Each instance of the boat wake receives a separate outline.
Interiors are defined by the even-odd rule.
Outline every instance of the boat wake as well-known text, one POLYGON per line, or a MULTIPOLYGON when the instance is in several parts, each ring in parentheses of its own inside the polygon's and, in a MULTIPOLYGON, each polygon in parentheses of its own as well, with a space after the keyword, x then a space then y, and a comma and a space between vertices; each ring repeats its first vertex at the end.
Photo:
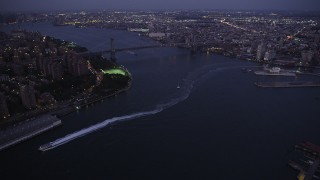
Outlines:
POLYGON ((141 117, 153 115, 159 113, 164 110, 169 108, 185 100, 189 97, 196 81, 202 78, 209 73, 222 71, 227 69, 240 68, 238 67, 218 67, 223 64, 212 64, 214 65, 209 65, 199 69, 193 72, 188 74, 188 75, 181 86, 179 92, 179 94, 175 97, 166 102, 159 104, 149 111, 140 112, 118 117, 114 117, 110 119, 107 119, 101 122, 91 126, 72 133, 65 136, 49 143, 43 145, 38 148, 42 151, 44 151, 55 148, 76 139, 84 136, 90 133, 94 132, 111 124, 117 122, 130 120, 135 119, 141 117))

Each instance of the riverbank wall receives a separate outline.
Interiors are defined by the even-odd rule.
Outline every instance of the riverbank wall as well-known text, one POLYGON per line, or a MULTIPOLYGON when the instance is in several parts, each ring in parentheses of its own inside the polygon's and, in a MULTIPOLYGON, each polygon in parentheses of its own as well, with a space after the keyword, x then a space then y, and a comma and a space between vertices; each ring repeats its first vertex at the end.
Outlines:
POLYGON ((61 125, 62 123, 60 119, 55 116, 47 114, 46 115, 42 115, 38 117, 26 120, 26 121, 20 123, 13 126, 7 127, 7 128, 0 131, 0 151, 1 151, 19 143, 20 143, 33 137, 41 134, 56 127, 61 125))

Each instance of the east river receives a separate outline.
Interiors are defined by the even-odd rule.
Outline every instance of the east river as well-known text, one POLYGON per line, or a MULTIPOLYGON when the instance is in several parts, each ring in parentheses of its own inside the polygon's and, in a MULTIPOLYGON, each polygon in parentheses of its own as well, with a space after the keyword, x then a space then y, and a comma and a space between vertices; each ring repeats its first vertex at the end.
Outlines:
MULTIPOLYGON (((64 117, 62 126, 11 148, 0 153, 0 179, 110 179, 114 180, 127 179, 240 179, 261 180, 280 179, 295 179, 298 173, 288 166, 288 161, 294 149, 294 145, 306 140, 320 145, 320 88, 281 88, 277 89, 259 88, 254 85, 258 78, 252 73, 242 73, 241 68, 259 66, 258 64, 220 56, 200 54, 192 55, 187 49, 169 48, 155 48, 135 51, 136 55, 131 52, 117 53, 118 63, 125 66, 133 76, 133 82, 130 90, 117 96, 95 104, 64 117), (38 151, 39 146, 85 128, 115 117, 131 116, 138 113, 142 115, 121 121, 117 121, 112 125, 90 133, 44 153, 38 151)), ((132 47, 155 44, 157 43, 137 34, 124 31, 90 28, 80 29, 69 26, 57 27, 48 23, 22 24, 21 27, 29 31, 36 30, 43 34, 70 41, 86 47, 91 51, 108 50, 111 37, 115 38, 116 48, 132 47)), ((8 32, 14 26, 1 29, 8 32)))

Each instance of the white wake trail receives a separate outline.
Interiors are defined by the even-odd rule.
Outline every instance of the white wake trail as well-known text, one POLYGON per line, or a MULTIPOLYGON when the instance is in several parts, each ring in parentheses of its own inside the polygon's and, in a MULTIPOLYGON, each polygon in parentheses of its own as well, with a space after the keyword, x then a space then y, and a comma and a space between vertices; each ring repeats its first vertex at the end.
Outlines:
POLYGON ((181 102, 187 99, 191 93, 192 90, 195 82, 203 77, 207 74, 211 72, 217 72, 228 69, 239 68, 239 66, 237 67, 233 67, 219 68, 211 69, 215 66, 220 65, 222 64, 213 64, 199 69, 192 73, 190 73, 184 81, 184 83, 179 91, 180 93, 178 97, 174 98, 167 102, 160 104, 157 105, 153 110, 135 113, 128 115, 117 117, 112 118, 80 130, 67 135, 63 137, 42 146, 44 146, 50 144, 50 148, 46 150, 52 149, 67 143, 71 141, 84 136, 90 133, 94 132, 111 124, 115 122, 121 121, 125 121, 142 117, 156 114, 181 102))
POLYGON ((65 136, 50 143, 52 147, 50 149, 60 146, 69 142, 76 139, 98 130, 107 126, 113 123, 113 122, 120 121, 128 120, 137 118, 150 115, 155 114, 161 111, 160 109, 158 110, 148 111, 144 112, 136 113, 129 115, 118 117, 111 118, 99 123, 83 129, 72 133, 65 136))

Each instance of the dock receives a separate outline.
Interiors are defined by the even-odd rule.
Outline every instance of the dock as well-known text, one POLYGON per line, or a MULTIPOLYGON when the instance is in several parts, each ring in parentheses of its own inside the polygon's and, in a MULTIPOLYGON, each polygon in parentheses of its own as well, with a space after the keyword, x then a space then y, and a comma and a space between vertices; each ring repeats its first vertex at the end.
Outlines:
POLYGON ((306 180, 319 179, 320 165, 319 167, 320 161, 320 147, 316 145, 309 142, 303 142, 295 146, 295 152, 301 154, 305 157, 306 161, 294 162, 296 161, 290 160, 288 163, 292 168, 299 172, 299 175, 296 177, 300 180, 306 180), (303 162, 308 162, 306 163, 303 162))
POLYGON ((60 119, 52 115, 48 114, 44 115, 43 115, 33 118, 27 120, 6 128, 7 129, 0 130, 0 151, 8 148, 40 134, 41 134, 62 124, 60 119))
POLYGON ((256 82, 255 85, 262 88, 285 88, 302 87, 320 87, 320 82, 301 81, 294 81, 292 82, 256 82))
POLYGON ((255 75, 266 76, 296 76, 296 74, 291 72, 283 72, 273 73, 265 71, 255 71, 254 73, 255 75))

